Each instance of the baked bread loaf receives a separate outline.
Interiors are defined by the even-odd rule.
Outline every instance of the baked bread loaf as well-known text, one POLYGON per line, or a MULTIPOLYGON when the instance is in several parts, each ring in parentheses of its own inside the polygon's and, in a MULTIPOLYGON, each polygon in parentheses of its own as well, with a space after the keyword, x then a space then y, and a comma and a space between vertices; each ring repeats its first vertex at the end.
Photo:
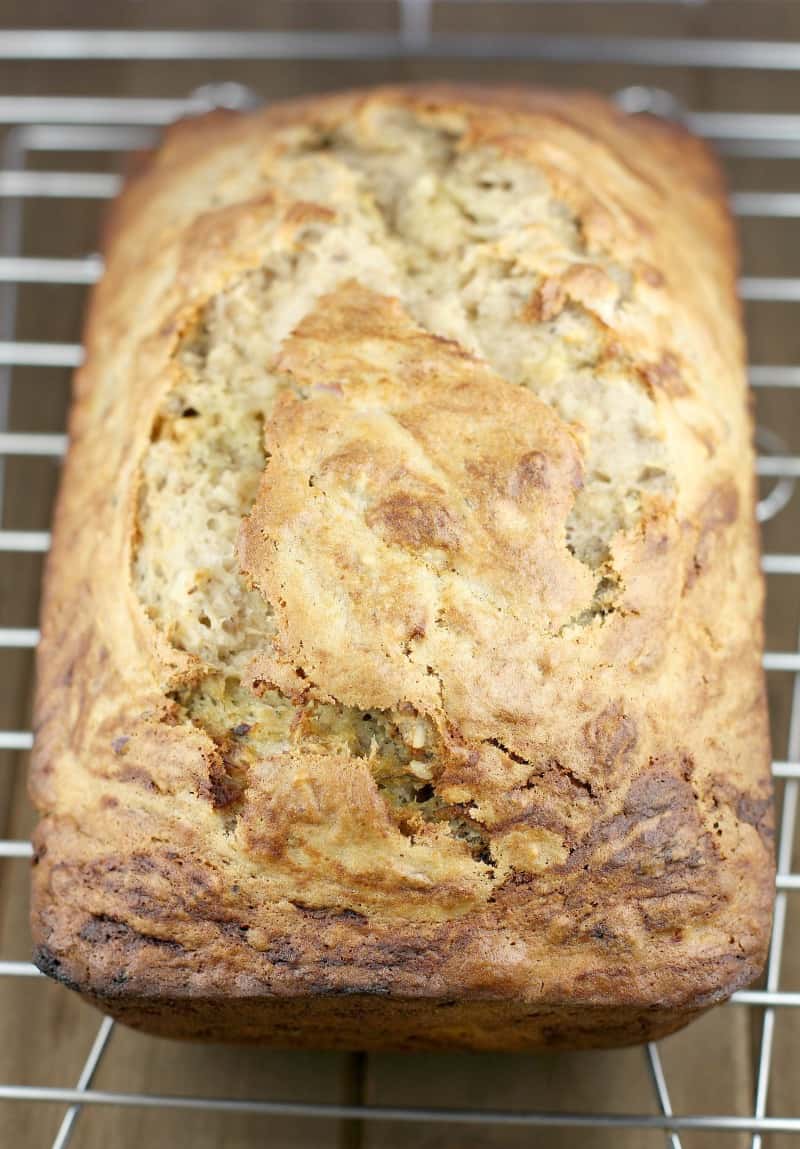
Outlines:
POLYGON ((759 974, 768 936, 773 878, 768 731, 761 660, 762 606, 743 339, 735 293, 735 245, 718 170, 703 146, 680 129, 646 117, 628 118, 592 95, 419 86, 313 99, 246 116, 216 115, 179 125, 122 197, 111 222, 105 275, 92 300, 48 572, 39 663, 32 793, 42 815, 35 841, 33 926, 38 966, 129 1024, 168 1035, 345 1048, 483 1048, 624 1044, 666 1034, 759 974))

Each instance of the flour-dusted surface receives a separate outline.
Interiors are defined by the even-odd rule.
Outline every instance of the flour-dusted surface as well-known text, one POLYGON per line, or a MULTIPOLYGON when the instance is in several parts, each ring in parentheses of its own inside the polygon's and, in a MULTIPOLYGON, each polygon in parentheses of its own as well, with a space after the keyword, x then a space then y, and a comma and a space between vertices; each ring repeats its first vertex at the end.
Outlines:
POLYGON ((41 654, 34 794, 42 811, 33 909, 40 965, 130 1021, 165 1032, 349 1046, 611 1044, 667 1031, 754 976, 764 956, 772 885, 768 753, 760 656, 760 598, 745 386, 731 233, 714 167, 698 143, 660 123, 623 119, 592 97, 414 88, 308 102, 245 119, 214 117, 179 127, 118 208, 106 275, 93 304, 51 563, 41 654))

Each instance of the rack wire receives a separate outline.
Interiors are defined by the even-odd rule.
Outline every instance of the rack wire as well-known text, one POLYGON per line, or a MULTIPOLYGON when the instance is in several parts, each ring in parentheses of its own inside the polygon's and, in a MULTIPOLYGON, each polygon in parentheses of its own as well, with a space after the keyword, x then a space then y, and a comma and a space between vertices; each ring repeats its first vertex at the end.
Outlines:
MULTIPOLYGON (((662 1130, 672 1149, 681 1149, 681 1135, 693 1131, 750 1135, 751 1149, 760 1149, 765 1134, 800 1134, 800 1117, 767 1110, 774 1074, 797 1072, 797 1064, 776 1065, 773 1055, 777 1012, 800 1008, 800 993, 783 986, 781 976, 791 899, 800 889, 800 874, 792 869, 800 790, 800 645, 792 635, 782 649, 767 651, 764 664, 771 677, 789 681, 789 717, 785 756, 772 763, 776 784, 781 787, 775 920, 764 986, 735 994, 728 1009, 757 1009, 758 1049, 755 1064, 755 1087, 749 1114, 674 1112, 658 1045, 651 1043, 644 1050, 656 1113, 515 1110, 348 1104, 255 1097, 191 1096, 96 1089, 93 1078, 112 1047, 115 1023, 103 1018, 84 1063, 65 1086, 0 1083, 0 1102, 37 1102, 66 1107, 52 1149, 66 1149, 87 1107, 195 1110, 370 1123, 377 1121, 460 1125, 487 1128, 572 1129, 662 1130)), ((94 211, 119 191, 118 174, 81 168, 87 155, 130 152, 150 143, 158 129, 180 116, 194 115, 215 106, 247 107, 258 97, 239 83, 208 84, 181 98, 154 95, 103 97, 46 93, 0 96, 0 125, 6 129, 0 154, 0 501, 9 458, 59 460, 66 448, 66 433, 9 427, 10 402, 18 370, 35 368, 41 373, 78 366, 82 353, 77 337, 68 343, 17 337, 18 296, 22 288, 87 287, 102 273, 102 260, 92 252, 67 257, 32 254, 26 248, 26 211, 32 200, 77 201, 94 211), (62 170, 40 170, 30 161, 74 155, 77 166, 62 170)), ((233 77, 241 60, 272 61, 455 60, 483 58, 635 65, 658 70, 659 83, 668 89, 670 69, 753 70, 765 73, 800 71, 800 43, 683 37, 555 35, 493 33, 479 38, 435 29, 437 8, 456 8, 461 0, 407 0, 398 4, 396 28, 381 32, 311 29, 298 31, 49 29, 0 31, 0 61, 227 61, 233 77)), ((695 109, 684 114, 688 125, 729 157, 788 161, 800 157, 800 114, 695 109)), ((800 456, 768 429, 759 438, 758 470, 764 485, 759 517, 768 522, 789 507, 800 472, 800 456)), ((741 220, 800 221, 800 191, 737 188, 730 199, 741 220)), ((800 304, 800 266, 796 276, 742 275, 739 293, 747 303, 800 304)), ((0 560, 8 566, 26 555, 45 555, 50 543, 49 530, 8 527, 8 507, 0 506, 0 560)), ((748 372, 755 392, 790 394, 800 388, 800 364, 753 363, 748 372)), ((763 569, 772 595, 776 581, 797 600, 795 580, 800 576, 800 539, 796 549, 764 554, 763 569)), ((675 108, 662 91, 635 86, 618 93, 619 102, 628 110, 675 108)), ((39 632, 29 624, 0 626, 0 652, 34 650, 39 632)), ((31 855, 30 842, 21 838, 0 840, 0 859, 22 866, 31 855)), ((0 751, 30 751, 33 735, 26 729, 0 729, 0 751)), ((0 979, 38 979, 41 975, 27 960, 0 960, 0 979)), ((638 0, 640 7, 700 7, 704 0, 638 0)), ((596 6, 596 0, 569 0, 569 8, 596 6)))

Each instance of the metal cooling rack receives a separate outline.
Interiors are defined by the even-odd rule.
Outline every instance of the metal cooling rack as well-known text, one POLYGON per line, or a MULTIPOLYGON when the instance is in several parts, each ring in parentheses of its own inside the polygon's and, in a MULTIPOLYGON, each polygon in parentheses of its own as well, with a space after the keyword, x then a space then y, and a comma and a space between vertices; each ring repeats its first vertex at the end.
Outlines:
MULTIPOLYGON (((54 258, 26 253, 25 206, 31 199, 84 200, 88 208, 117 194, 118 175, 79 169, 87 153, 121 153, 148 145, 160 127, 181 116, 197 114, 214 106, 245 107, 255 101, 251 91, 235 82, 202 86, 185 98, 60 96, 54 93, 0 97, 0 129, 6 129, 0 153, 0 501, 8 457, 60 457, 66 449, 66 434, 9 429, 7 418, 15 368, 73 368, 82 361, 79 342, 22 341, 15 336, 20 285, 86 285, 95 282, 102 269, 98 255, 54 258), (77 169, 36 171, 29 163, 50 153, 76 156, 77 169)), ((331 1104, 255 1098, 164 1095, 96 1090, 91 1085, 116 1028, 110 1018, 102 1020, 74 1087, 0 1084, 0 1102, 42 1102, 67 1107, 52 1149, 68 1145, 85 1106, 146 1107, 361 1121, 389 1120, 411 1123, 454 1123, 482 1127, 572 1128, 576 1133, 598 1127, 663 1131, 672 1149, 680 1149, 683 1130, 752 1134, 751 1149, 760 1149, 764 1133, 800 1134, 800 1117, 767 1113, 771 1075, 797 1072, 798 1064, 775 1067, 772 1054, 777 1011, 800 1008, 800 993, 781 988, 781 966, 791 894, 800 892, 800 873, 791 871, 800 784, 800 644, 787 635, 786 648, 765 654, 766 671, 789 680, 790 704, 786 757, 772 763, 774 776, 783 792, 779 821, 777 890, 773 933, 764 987, 737 993, 728 1008, 757 1008, 759 1039, 751 1115, 674 1113, 657 1044, 643 1048, 658 1110, 657 1114, 478 1110, 331 1104)), ((435 8, 455 8, 462 0, 399 0, 395 30, 380 33, 343 30, 266 31, 76 30, 0 31, 0 61, 229 61, 232 76, 238 61, 340 61, 479 58, 641 66, 657 70, 658 82, 668 89, 670 68, 745 69, 776 73, 800 72, 800 43, 712 39, 492 33, 479 37, 435 31, 435 8)), ((697 111, 683 114, 688 126, 729 156, 781 161, 800 158, 800 114, 697 111)), ((766 485, 759 512, 763 522, 781 512, 791 500, 800 471, 800 455, 791 453, 773 431, 760 429, 758 471, 766 485)), ((734 192, 733 209, 738 216, 780 220, 800 219, 800 192, 761 190, 734 192)), ((744 276, 739 283, 742 300, 766 303, 800 303, 800 267, 796 277, 744 276)), ((50 540, 48 531, 4 529, 8 514, 0 503, 0 559, 7 563, 23 553, 46 553, 50 540)), ((753 388, 800 393, 800 365, 751 365, 749 374, 753 388)), ((675 115, 678 107, 662 88, 627 87, 617 95, 624 108, 675 115)), ((768 576, 800 577, 800 538, 794 553, 765 553, 762 567, 768 576)), ((0 649, 36 647, 38 631, 24 626, 0 628, 0 649)), ((24 730, 1 730, 0 751, 29 751, 33 734, 24 730)), ((0 960, 1 978, 39 978, 38 970, 27 961, 0 960)), ((1 840, 0 859, 29 860, 32 846, 25 840, 1 840)), ((638 7, 668 8, 670 0, 638 0, 638 7)), ((560 0, 565 6, 588 8, 595 0, 560 0)), ((703 0, 671 0, 672 7, 702 5, 703 0)), ((633 5, 633 0, 604 0, 607 7, 633 5)))

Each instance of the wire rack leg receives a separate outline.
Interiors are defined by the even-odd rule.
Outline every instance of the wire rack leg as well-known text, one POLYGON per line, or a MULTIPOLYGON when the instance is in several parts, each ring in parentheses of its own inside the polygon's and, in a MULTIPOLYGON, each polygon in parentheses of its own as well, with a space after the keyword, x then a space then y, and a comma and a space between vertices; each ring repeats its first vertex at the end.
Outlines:
MULTIPOLYGON (((106 1017, 102 1021, 77 1083, 77 1089, 85 1091, 90 1087, 95 1073, 109 1042, 115 1024, 112 1018, 106 1017)), ((82 1108, 79 1104, 73 1104, 66 1113, 50 1149, 64 1149, 70 1142, 76 1121, 82 1108)))
MULTIPOLYGON (((657 1046, 653 1041, 646 1045, 646 1054, 649 1071, 660 1109, 664 1116, 671 1117, 673 1112, 665 1075, 657 1046)), ((682 1145, 678 1134, 673 1131, 667 1133, 667 1143, 671 1149, 682 1149, 682 1145)))
POLYGON ((410 49, 422 50, 428 43, 431 35, 432 13, 431 8, 433 0, 400 0, 400 33, 403 40, 410 49))
MULTIPOLYGON (((775 1009, 768 1006, 763 1016, 754 1106, 754 1117, 763 1118, 766 1113, 771 1071, 775 1023, 775 1009)), ((785 785, 778 847, 777 868, 778 876, 790 874, 800 786, 797 780, 789 779, 785 785)), ((767 967, 766 988, 768 992, 778 991, 788 905, 786 891, 780 891, 776 896, 772 936, 767 967)), ((800 759, 800 674, 794 675, 788 743, 788 760, 797 763, 800 759)), ((762 1149, 762 1135, 756 1132, 751 1139, 751 1149, 762 1149)))

